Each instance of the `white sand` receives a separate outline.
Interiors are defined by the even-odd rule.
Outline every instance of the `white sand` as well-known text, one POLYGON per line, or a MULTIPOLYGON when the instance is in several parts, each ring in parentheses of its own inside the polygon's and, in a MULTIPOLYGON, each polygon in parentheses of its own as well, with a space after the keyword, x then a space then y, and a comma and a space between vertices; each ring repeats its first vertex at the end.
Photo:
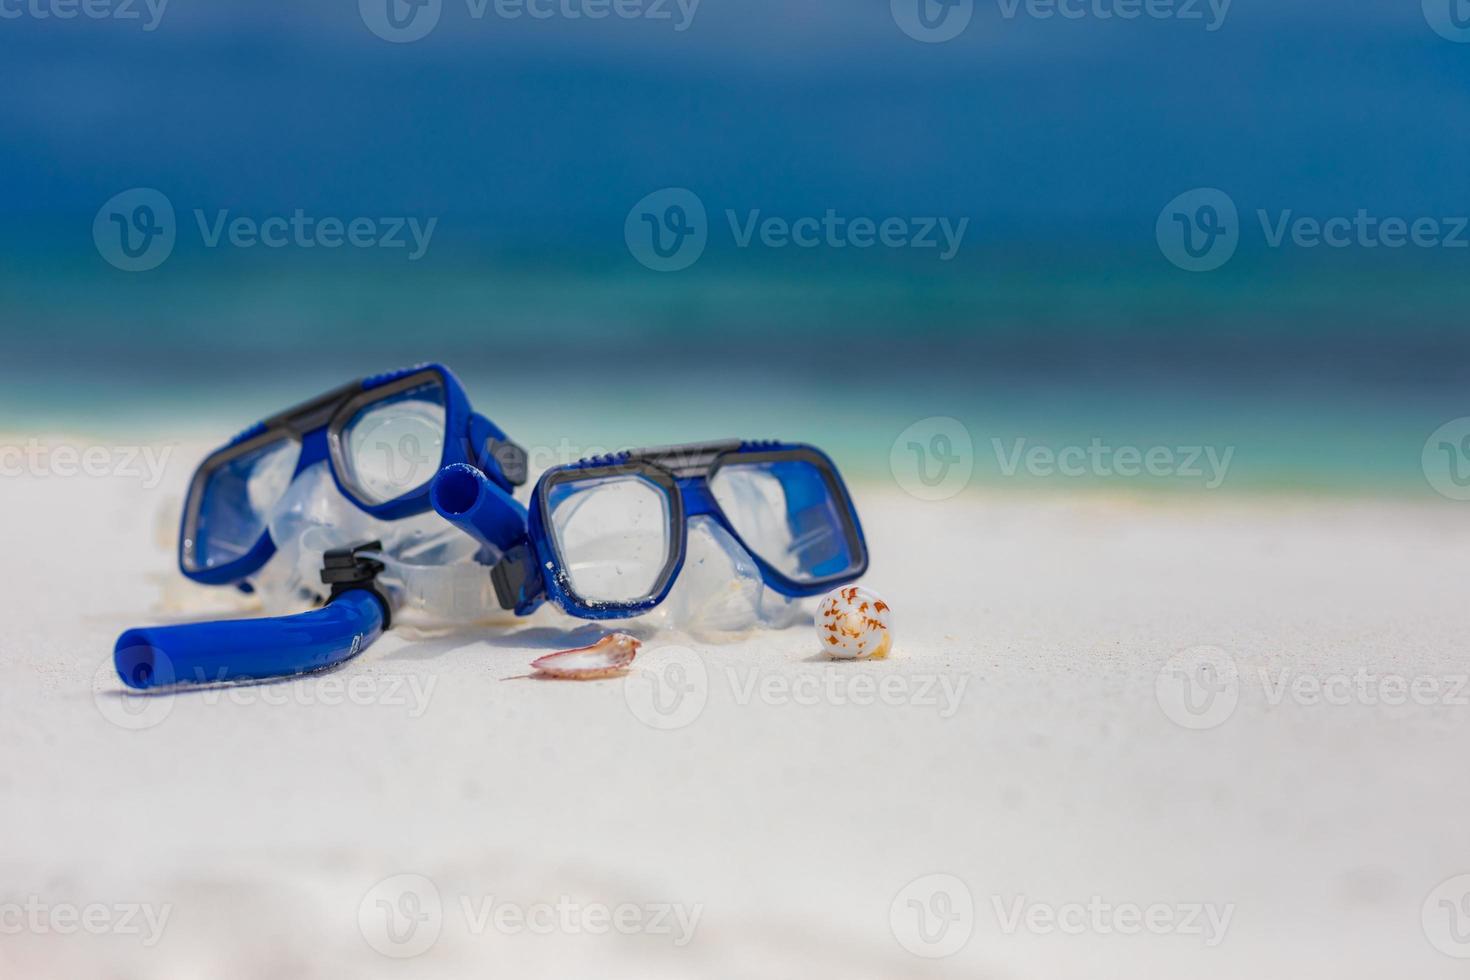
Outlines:
POLYGON ((142 701, 154 725, 130 732, 108 720, 139 708, 105 672, 117 633, 148 621, 172 559, 155 544, 154 512, 181 488, 194 457, 180 454, 162 487, 146 492, 135 478, 23 478, 0 481, 5 527, 0 745, 0 977, 82 977, 834 976, 1429 978, 1463 976, 1466 965, 1434 948, 1420 910, 1440 882, 1470 870, 1469 704, 1271 704, 1260 676, 1392 675, 1451 683, 1466 673, 1465 520, 1452 505, 1200 497, 1135 501, 983 493, 927 504, 889 487, 857 488, 875 559, 869 583, 889 597, 898 618, 897 653, 886 663, 826 664, 805 627, 700 649, 708 679, 704 709, 681 729, 654 730, 629 705, 657 668, 681 656, 654 637, 630 678, 588 684, 503 680, 563 638, 551 627, 412 642, 391 634, 339 672, 282 684, 142 701), (1170 722, 1155 691, 1160 668, 1177 652, 1203 643, 1223 648, 1240 668, 1239 704, 1223 725, 1195 732, 1170 722), (1046 906, 1130 903, 1185 917, 1194 903, 1231 915, 1224 933, 1123 934, 1128 918, 1085 922, 1080 935, 1001 927, 1019 897, 1046 906), (488 897, 534 914, 537 903, 600 907, 670 904, 700 918, 687 945, 672 914, 634 935, 559 926, 549 934, 475 925, 488 897), (952 958, 929 960, 904 951, 890 921, 909 936, 906 884, 929 873, 955 876, 974 900, 974 921, 954 923, 943 941, 970 938, 952 958), (414 936, 440 935, 416 960, 382 956, 384 877, 425 875, 443 903, 414 936), (148 947, 145 920, 94 911, 100 937, 17 920, 31 896, 48 913, 100 903, 169 907, 161 939, 148 947), (896 678, 898 703, 847 704, 856 677, 896 678), (942 697, 964 684, 952 717, 942 697))

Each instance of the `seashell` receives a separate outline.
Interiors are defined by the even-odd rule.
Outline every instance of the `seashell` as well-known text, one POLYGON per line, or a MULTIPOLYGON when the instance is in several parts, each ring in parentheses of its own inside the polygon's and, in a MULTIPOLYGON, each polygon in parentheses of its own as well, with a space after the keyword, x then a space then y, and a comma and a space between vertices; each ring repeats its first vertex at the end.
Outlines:
POLYGON ((819 604, 815 622, 818 638, 824 652, 837 659, 884 658, 889 654, 892 641, 889 606, 875 592, 858 586, 846 586, 830 592, 819 604))
POLYGON ((534 660, 531 665, 538 675, 559 679, 590 680, 614 676, 626 670, 632 663, 641 644, 636 638, 624 633, 612 633, 589 646, 552 653, 534 660))

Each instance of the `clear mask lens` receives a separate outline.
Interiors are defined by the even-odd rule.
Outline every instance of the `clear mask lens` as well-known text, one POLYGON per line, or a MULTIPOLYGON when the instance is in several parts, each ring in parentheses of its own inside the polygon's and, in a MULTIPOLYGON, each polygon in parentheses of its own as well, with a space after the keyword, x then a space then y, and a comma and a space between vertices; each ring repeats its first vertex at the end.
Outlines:
POLYGON ((385 503, 420 489, 432 479, 442 462, 446 432, 445 390, 442 383, 436 380, 371 403, 359 410, 343 427, 341 435, 344 459, 344 480, 369 504, 385 503))
POLYGON ((214 469, 207 478, 202 488, 193 533, 192 568, 207 569, 226 564, 247 554, 259 539, 274 508, 290 484, 301 450, 300 444, 290 437, 283 437, 230 460, 214 469))
POLYGON ((576 595, 589 602, 630 602, 647 597, 654 590, 669 559, 671 547, 670 504, 664 489, 641 475, 622 475, 556 484, 548 493, 551 529, 560 562, 576 595))
POLYGON ((860 561, 851 544, 844 503, 835 497, 821 469, 807 460, 790 459, 747 463, 734 461, 721 466, 710 480, 711 492, 730 523, 755 555, 793 581, 806 583, 837 576, 854 569, 860 561))

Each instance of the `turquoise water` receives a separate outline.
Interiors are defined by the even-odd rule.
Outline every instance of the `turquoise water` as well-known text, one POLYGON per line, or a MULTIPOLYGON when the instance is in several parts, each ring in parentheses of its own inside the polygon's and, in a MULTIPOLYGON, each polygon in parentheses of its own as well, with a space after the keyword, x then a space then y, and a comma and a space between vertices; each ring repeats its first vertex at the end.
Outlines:
POLYGON ((898 435, 923 418, 953 417, 968 430, 977 482, 1023 485, 1118 485, 1197 490, 1203 479, 1005 472, 1016 447, 1207 448, 1232 454, 1223 489, 1428 493, 1419 459, 1428 435, 1446 420, 1469 414, 1470 341, 1458 320, 1470 292, 1458 261, 1351 256, 1309 261, 1245 254, 1210 276, 1184 274, 1146 251, 1104 246, 986 246, 951 262, 821 256, 769 257, 713 252, 685 273, 658 275, 614 251, 526 253, 459 243, 425 266, 365 258, 178 254, 153 273, 126 275, 81 252, 41 248, 11 255, 0 269, 0 408, 8 431, 138 432, 221 439, 254 419, 351 377, 432 358, 455 367, 480 407, 551 461, 596 450, 737 435, 804 439, 826 446, 853 472, 884 478, 898 435))

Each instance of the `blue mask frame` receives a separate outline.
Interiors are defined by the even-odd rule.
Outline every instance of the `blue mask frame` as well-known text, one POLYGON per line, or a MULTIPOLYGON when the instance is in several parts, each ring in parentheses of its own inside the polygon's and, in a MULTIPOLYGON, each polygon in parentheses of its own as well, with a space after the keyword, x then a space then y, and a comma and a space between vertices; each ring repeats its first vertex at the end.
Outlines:
MULTIPOLYGON (((548 599, 571 615, 589 619, 615 619, 635 616, 653 609, 666 598, 685 561, 687 521, 704 515, 716 521, 753 559, 766 586, 789 597, 813 596, 858 578, 867 570, 869 558, 865 539, 852 499, 832 460, 813 446, 791 443, 733 440, 639 450, 588 459, 546 471, 536 485, 529 508, 526 544, 511 550, 491 573, 501 605, 525 616, 548 599), (640 476, 665 494, 669 524, 669 555, 648 595, 632 601, 587 600, 575 593, 551 532, 551 492, 558 486, 579 481, 629 475, 640 476), (804 491, 810 496, 820 495, 834 503, 850 561, 836 573, 796 581, 775 567, 747 543, 710 491, 710 480, 722 466, 732 463, 775 463, 795 460, 811 464, 821 483, 804 491)), ((799 506, 811 502, 788 499, 789 520, 799 520, 799 506)))
POLYGON ((376 503, 352 484, 343 453, 342 428, 365 407, 435 381, 443 386, 446 430, 438 469, 457 463, 471 463, 507 494, 526 481, 526 453, 489 419, 473 411, 458 379, 443 364, 429 363, 351 382, 256 424, 207 457, 193 475, 183 511, 177 557, 180 570, 188 579, 205 584, 240 583, 260 569, 277 550, 267 530, 262 530, 253 545, 240 557, 214 565, 197 562, 196 534, 206 489, 213 473, 231 461, 284 440, 293 440, 301 446, 291 479, 310 466, 326 461, 338 490, 364 512, 382 520, 395 520, 429 511, 429 480, 396 498, 376 503))

